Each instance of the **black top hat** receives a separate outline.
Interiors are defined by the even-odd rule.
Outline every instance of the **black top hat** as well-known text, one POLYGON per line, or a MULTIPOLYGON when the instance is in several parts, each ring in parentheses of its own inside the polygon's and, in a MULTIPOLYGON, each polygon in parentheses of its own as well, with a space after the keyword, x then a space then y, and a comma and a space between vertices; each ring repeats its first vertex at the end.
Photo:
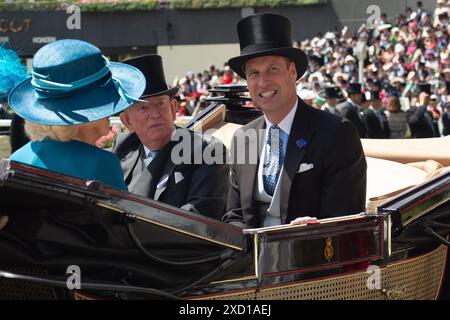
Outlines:
POLYGON ((349 84, 346 91, 350 94, 351 93, 359 93, 360 95, 361 91, 361 84, 359 83, 349 83, 349 84))
POLYGON ((137 68, 144 74, 146 81, 146 87, 144 92, 140 98, 145 98, 154 96, 167 95, 172 98, 178 93, 179 89, 178 87, 171 88, 169 89, 166 82, 162 63, 162 59, 160 55, 151 54, 132 58, 122 61, 122 63, 128 64, 133 66, 137 68))
POLYGON ((427 83, 419 83, 418 86, 419 89, 419 93, 424 92, 425 92, 430 95, 431 95, 431 84, 427 83))
POLYGON ((330 87, 325 87, 323 91, 323 98, 328 99, 334 98, 338 98, 338 92, 336 87, 332 86, 330 87))
POLYGON ((239 57, 231 58, 228 62, 231 69, 244 79, 246 78, 243 67, 248 60, 257 57, 272 55, 277 55, 286 57, 290 59, 295 63, 297 71, 297 80, 301 77, 306 70, 308 62, 306 54, 300 49, 293 47, 293 43, 291 33, 291 21, 284 16, 276 14, 266 13, 264 14, 258 14, 249 16, 240 20, 237 26, 241 52, 239 57))

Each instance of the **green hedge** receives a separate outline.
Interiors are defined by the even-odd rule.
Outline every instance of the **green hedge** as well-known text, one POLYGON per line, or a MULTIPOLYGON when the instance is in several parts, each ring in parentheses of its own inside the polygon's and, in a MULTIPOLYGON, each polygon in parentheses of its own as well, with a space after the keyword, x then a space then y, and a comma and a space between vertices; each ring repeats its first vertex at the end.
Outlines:
POLYGON ((253 7, 278 7, 295 6, 299 6, 317 4, 321 4, 325 3, 325 0, 171 0, 171 7, 174 9, 199 9, 222 8, 230 8, 253 7))
MULTIPOLYGON (((101 12, 124 11, 141 11, 154 10, 158 8, 157 0, 117 0, 113 2, 105 2, 81 3, 76 0, 65 0, 61 1, 57 0, 15 0, 8 2, 5 0, 0 0, 0 11, 19 11, 23 10, 40 11, 44 11, 65 10, 69 5, 74 4, 78 5, 83 12, 101 12)), ((174 9, 210 9, 252 7, 275 7, 298 6, 317 4, 323 4, 326 0, 170 0, 170 6, 174 9)))
POLYGON ((0 0, 0 11, 19 11, 23 10, 40 11, 44 11, 65 10, 70 4, 76 4, 84 12, 101 12, 124 11, 138 11, 153 10, 157 8, 157 0, 118 0, 114 2, 81 3, 75 0, 66 0, 62 1, 54 0, 36 0, 32 1, 22 0, 16 0, 9 3, 4 0, 0 0))

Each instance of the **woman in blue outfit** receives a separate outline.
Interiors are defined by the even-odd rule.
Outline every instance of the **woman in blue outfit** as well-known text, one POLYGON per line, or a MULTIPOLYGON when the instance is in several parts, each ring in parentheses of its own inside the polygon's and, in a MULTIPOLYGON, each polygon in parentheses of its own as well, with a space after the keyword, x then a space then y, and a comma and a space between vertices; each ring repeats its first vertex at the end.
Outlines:
POLYGON ((9 105, 18 115, 25 119, 25 130, 31 141, 11 155, 10 159, 19 162, 88 180, 97 180, 106 184, 123 190, 127 190, 119 161, 114 154, 96 147, 94 142, 102 136, 107 134, 109 129, 109 116, 121 112, 131 104, 139 100, 132 97, 140 97, 145 89, 145 78, 139 70, 126 64, 107 62, 97 47, 80 40, 65 39, 53 42, 41 48, 36 54, 33 60, 32 78, 19 83, 9 94, 9 105))

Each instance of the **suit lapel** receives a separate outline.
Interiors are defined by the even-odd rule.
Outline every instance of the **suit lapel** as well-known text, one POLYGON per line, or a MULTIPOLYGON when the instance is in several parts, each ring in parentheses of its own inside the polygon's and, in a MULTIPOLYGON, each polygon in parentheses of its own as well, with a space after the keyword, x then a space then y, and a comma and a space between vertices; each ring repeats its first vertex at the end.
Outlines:
MULTIPOLYGON (((247 204, 251 214, 255 215, 254 208, 254 189, 257 183, 257 174, 259 162, 261 161, 261 154, 264 141, 264 134, 265 122, 264 117, 260 117, 255 123, 254 127, 247 128, 247 130, 255 130, 257 135, 250 135, 251 138, 245 140, 245 149, 244 151, 248 157, 252 151, 255 147, 254 148, 255 143, 257 147, 257 159, 256 163, 249 163, 249 161, 245 161, 245 164, 243 165, 241 177, 241 202, 247 204)), ((236 149, 235 151, 238 155, 243 150, 236 149)), ((258 221, 261 217, 258 216, 258 221)), ((259 213, 256 213, 257 216, 259 213)))
POLYGON ((159 180, 154 182, 154 193, 153 200, 159 200, 159 199, 168 186, 169 180, 173 174, 173 172, 177 165, 172 161, 171 154, 173 147, 178 143, 174 141, 170 141, 169 143, 152 162, 149 166, 149 171, 159 180))
MULTIPOLYGON (((163 164, 164 166, 162 169, 161 173, 159 176, 159 180, 155 186, 156 187, 154 195, 154 200, 158 200, 166 189, 170 179, 176 166, 171 160, 170 155, 169 157, 165 157, 165 165, 162 163, 159 164, 159 168, 161 168, 163 164)), ((169 149, 172 150, 172 148, 169 149)))
POLYGON ((140 159, 140 156, 143 151, 143 149, 142 144, 138 149, 130 153, 127 158, 123 159, 121 165, 123 170, 124 176, 125 181, 129 181, 132 177, 131 176, 137 164, 140 159))
MULTIPOLYGON (((154 199, 155 189, 159 181, 158 179, 164 175, 161 173, 168 154, 170 155, 171 148, 168 144, 168 146, 161 151, 150 163, 146 168, 142 168, 137 176, 137 178, 133 179, 129 185, 130 192, 150 198, 154 199)), ((136 164, 134 166, 136 171, 138 170, 139 162, 142 162, 141 157, 137 156, 136 164)), ((143 146, 141 145, 139 154, 143 154, 143 146)), ((135 156, 133 154, 133 159, 135 156)))
MULTIPOLYGON (((153 177, 151 173, 147 168, 143 168, 144 164, 142 158, 138 157, 137 163, 135 166, 135 170, 138 171, 134 173, 133 176, 134 179, 132 179, 129 185, 129 191, 136 194, 151 198, 152 197, 151 186, 152 181, 153 177)), ((141 153, 143 153, 143 149, 141 153)))
POLYGON ((311 123, 312 120, 307 109, 309 107, 299 98, 298 107, 292 125, 285 157, 284 168, 282 171, 280 183, 281 190, 280 195, 280 205, 281 219, 282 223, 287 223, 286 218, 287 218, 291 187, 298 168, 304 157, 310 143, 313 133, 311 123))

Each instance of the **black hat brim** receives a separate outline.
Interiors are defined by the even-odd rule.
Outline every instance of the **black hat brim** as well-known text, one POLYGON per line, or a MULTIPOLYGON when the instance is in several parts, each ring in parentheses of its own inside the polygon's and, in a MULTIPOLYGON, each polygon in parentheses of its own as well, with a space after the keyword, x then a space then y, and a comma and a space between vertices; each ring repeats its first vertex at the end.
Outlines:
POLYGON ((179 92, 179 88, 178 87, 174 87, 160 92, 158 92, 150 94, 145 94, 140 97, 143 98, 148 98, 156 96, 167 95, 171 98, 172 98, 179 92))
POLYGON ((301 78, 307 69, 308 61, 306 54, 301 50, 297 48, 291 47, 286 47, 284 48, 277 48, 269 49, 241 55, 237 57, 231 58, 228 62, 228 64, 233 71, 243 78, 246 79, 245 73, 243 67, 248 60, 258 57, 266 56, 275 55, 286 57, 292 60, 296 66, 297 72, 297 80, 301 78))

